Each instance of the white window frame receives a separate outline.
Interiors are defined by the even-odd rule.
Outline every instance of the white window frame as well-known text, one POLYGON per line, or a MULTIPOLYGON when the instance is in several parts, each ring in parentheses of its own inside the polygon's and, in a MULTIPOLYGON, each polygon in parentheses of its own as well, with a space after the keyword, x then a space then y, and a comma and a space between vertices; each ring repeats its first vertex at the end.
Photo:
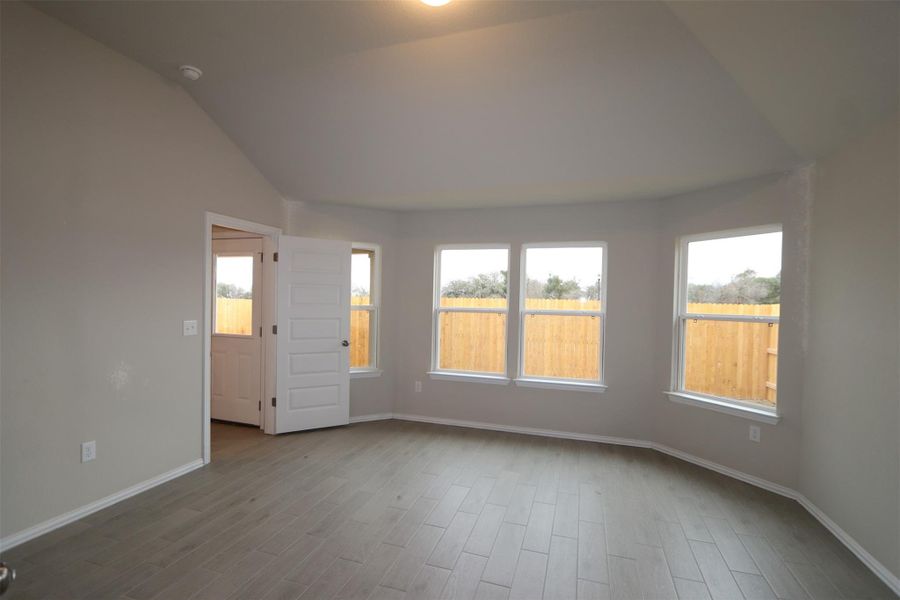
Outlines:
POLYGON ((778 401, 774 410, 752 402, 686 390, 684 385, 685 363, 686 324, 690 320, 707 320, 777 324, 781 321, 779 316, 728 315, 707 313, 691 313, 687 311, 688 281, 688 260, 689 244, 695 242, 746 236, 778 232, 782 233, 782 256, 783 254, 783 227, 780 223, 767 225, 727 230, 683 236, 679 240, 676 256, 676 293, 673 325, 674 329, 673 359, 671 383, 671 389, 666 393, 672 401, 772 424, 778 423, 780 419, 778 401))
POLYGON ((483 383, 508 384, 508 338, 510 293, 509 286, 511 245, 499 243, 476 243, 474 244, 446 244, 436 246, 434 258, 432 345, 432 354, 431 369, 428 374, 432 380, 467 381, 483 383), (446 307, 440 306, 441 281, 441 253, 445 250, 483 250, 486 249, 498 249, 507 251, 507 306, 502 308, 446 307), (447 312, 493 313, 505 315, 503 339, 503 373, 497 373, 441 369, 439 365, 440 353, 440 314, 447 312))
POLYGON ((380 376, 383 372, 379 367, 379 338, 381 291, 381 246, 376 244, 361 242, 353 242, 351 251, 356 250, 362 250, 374 253, 371 266, 372 272, 371 276, 370 305, 351 305, 351 311, 365 311, 370 313, 370 345, 369 349, 370 365, 366 367, 350 368, 350 376, 355 379, 380 376))
POLYGON ((520 258, 519 327, 517 376, 515 382, 517 386, 599 392, 603 392, 607 389, 605 375, 605 368, 607 292, 607 272, 608 252, 607 243, 599 241, 587 242, 547 242, 522 244, 520 258), (566 378, 526 376, 524 371, 525 343, 525 319, 531 314, 542 315, 581 316, 591 316, 599 319, 598 325, 600 329, 599 379, 593 380, 566 378), (527 277, 527 250, 537 248, 602 248, 600 304, 601 311, 571 309, 567 310, 535 309, 526 309, 527 277))

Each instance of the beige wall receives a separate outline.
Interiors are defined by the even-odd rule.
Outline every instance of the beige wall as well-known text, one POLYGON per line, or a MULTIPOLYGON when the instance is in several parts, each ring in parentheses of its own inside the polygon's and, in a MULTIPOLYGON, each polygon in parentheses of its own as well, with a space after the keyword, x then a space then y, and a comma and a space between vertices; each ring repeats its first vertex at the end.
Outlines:
POLYGON ((282 212, 279 196, 184 90, 24 4, 3 2, 2 7, 2 356, 2 489, 0 529, 5 536, 200 458, 201 454, 201 372, 202 336, 181 337, 182 319, 203 319, 203 212, 208 210, 279 226, 282 212), (96 439, 98 459, 81 465, 79 443, 96 439))
POLYGON ((812 223, 809 346, 806 360, 800 484, 801 491, 896 575, 900 576, 900 399, 898 329, 900 319, 898 233, 898 122, 896 117, 817 165, 812 223))

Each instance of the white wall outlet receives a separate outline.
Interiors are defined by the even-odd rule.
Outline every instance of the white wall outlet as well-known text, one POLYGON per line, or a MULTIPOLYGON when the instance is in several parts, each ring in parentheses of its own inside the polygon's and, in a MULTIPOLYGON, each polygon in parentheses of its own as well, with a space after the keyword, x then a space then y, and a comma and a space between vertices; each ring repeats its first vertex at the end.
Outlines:
POLYGON ((749 438, 751 442, 760 443, 760 438, 761 433, 760 431, 760 427, 755 425, 749 425, 749 438))
POLYGON ((183 323, 183 336, 194 336, 198 334, 198 324, 197 320, 184 320, 183 323))
POLYGON ((81 444, 81 462, 83 463, 91 461, 96 458, 96 441, 89 441, 81 444))
POLYGON ((421 393, 422 391, 422 382, 420 381, 415 381, 414 388, 415 392, 417 393, 421 393))

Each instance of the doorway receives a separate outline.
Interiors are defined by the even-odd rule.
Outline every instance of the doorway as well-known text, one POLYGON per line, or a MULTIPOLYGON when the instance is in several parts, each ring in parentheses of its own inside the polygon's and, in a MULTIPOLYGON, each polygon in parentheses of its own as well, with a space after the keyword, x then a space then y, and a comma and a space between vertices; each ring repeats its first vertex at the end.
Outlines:
POLYGON ((212 420, 243 428, 250 434, 274 433, 274 411, 264 399, 274 395, 275 375, 276 272, 274 261, 280 230, 255 223, 207 212, 205 223, 205 274, 204 361, 202 456, 207 464, 211 459, 211 438, 214 431, 222 432, 229 427, 211 427, 212 420))
POLYGON ((214 301, 212 308, 211 339, 211 416, 212 420, 258 426, 262 424, 263 367, 261 307, 263 300, 262 256, 262 235, 213 225, 212 258, 213 271, 212 278, 214 301))

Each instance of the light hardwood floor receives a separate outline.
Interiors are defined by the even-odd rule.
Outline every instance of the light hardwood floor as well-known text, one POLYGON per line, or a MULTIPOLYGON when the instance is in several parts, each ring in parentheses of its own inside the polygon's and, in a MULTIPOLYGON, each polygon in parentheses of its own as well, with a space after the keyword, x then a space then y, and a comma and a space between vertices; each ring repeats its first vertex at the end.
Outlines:
POLYGON ((251 428, 214 423, 212 464, 5 553, 20 573, 9 598, 320 599, 332 598, 427 599, 710 598, 894 598, 893 594, 797 503, 649 450, 396 421, 384 421, 268 438, 251 428))

